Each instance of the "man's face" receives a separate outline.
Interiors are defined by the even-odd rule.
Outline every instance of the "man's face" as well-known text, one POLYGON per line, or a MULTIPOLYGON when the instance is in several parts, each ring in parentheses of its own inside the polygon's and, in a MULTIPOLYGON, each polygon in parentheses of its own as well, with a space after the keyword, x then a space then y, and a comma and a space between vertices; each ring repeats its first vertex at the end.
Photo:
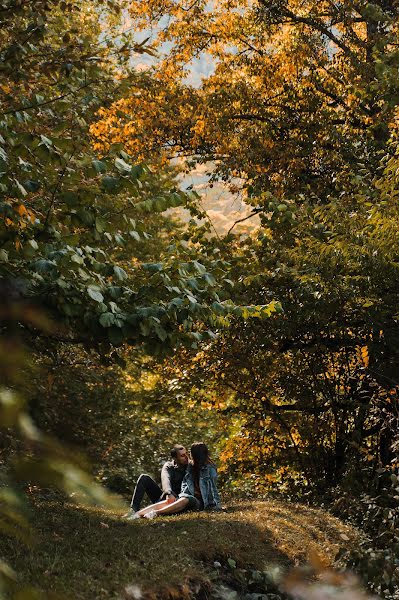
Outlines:
POLYGON ((176 463, 180 466, 187 465, 188 463, 188 454, 186 449, 184 448, 182 449, 177 451, 177 455, 175 459, 176 463))

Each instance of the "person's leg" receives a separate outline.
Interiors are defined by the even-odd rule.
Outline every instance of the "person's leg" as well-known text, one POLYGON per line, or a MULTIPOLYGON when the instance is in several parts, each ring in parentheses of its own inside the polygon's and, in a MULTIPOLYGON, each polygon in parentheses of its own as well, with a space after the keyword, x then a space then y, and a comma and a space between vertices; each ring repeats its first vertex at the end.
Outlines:
POLYGON ((138 479, 132 498, 130 506, 135 512, 139 511, 141 503, 143 499, 145 493, 148 495, 152 503, 157 502, 160 498, 162 494, 162 491, 158 484, 147 474, 142 474, 138 479))
POLYGON ((142 509, 137 512, 137 515, 142 517, 147 513, 152 511, 153 510, 157 510, 164 507, 168 506, 170 504, 167 500, 163 500, 163 501, 150 505, 142 509))
POLYGON ((154 505, 153 508, 157 513, 158 515, 162 515, 173 514, 181 512, 188 507, 189 502, 188 498, 183 497, 178 499, 172 503, 168 503, 164 506, 160 506, 165 503, 159 503, 154 505))

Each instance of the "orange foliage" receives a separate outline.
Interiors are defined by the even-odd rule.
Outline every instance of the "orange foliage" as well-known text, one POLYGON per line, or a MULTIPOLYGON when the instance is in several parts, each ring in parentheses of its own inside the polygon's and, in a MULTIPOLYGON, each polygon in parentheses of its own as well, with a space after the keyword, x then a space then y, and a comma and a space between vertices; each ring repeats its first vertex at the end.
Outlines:
MULTIPOLYGON (((155 157, 170 157, 205 154, 213 160, 223 160, 231 176, 268 177, 275 188, 285 184, 288 176, 294 178, 308 168, 310 158, 299 149, 310 144, 308 137, 310 128, 315 166, 322 160, 333 160, 334 152, 329 141, 332 134, 326 127, 334 117, 336 132, 346 137, 352 113, 356 115, 359 133, 369 115, 358 113, 362 101, 354 89, 359 75, 343 61, 340 48, 306 25, 285 24, 278 27, 271 27, 257 15, 258 4, 248 0, 215 0, 210 8, 207 0, 196 0, 193 4, 182 1, 149 0, 130 4, 130 14, 137 29, 153 29, 157 32, 154 46, 159 47, 160 57, 152 71, 138 74, 129 96, 100 111, 99 121, 90 128, 97 151, 106 150, 112 142, 121 142, 139 160, 155 157), (190 85, 190 71, 193 61, 201 55, 209 58, 214 68, 213 73, 203 79, 200 87, 190 85), (351 86, 347 85, 345 77, 351 78, 351 86), (168 52, 164 52, 164 43, 168 43, 168 52), (300 105, 300 114, 294 115, 300 105)), ((298 14, 328 15, 331 7, 329 2, 309 2, 306 6, 298 0, 291 0, 288 7, 298 14)), ((349 51, 355 53, 360 51, 355 44, 349 51)))

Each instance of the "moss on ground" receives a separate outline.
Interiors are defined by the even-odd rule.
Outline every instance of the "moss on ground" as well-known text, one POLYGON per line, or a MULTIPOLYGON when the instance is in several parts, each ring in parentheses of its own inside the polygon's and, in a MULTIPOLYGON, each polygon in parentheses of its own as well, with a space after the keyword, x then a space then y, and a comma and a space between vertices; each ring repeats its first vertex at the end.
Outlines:
POLYGON ((121 514, 102 509, 89 508, 40 499, 34 502, 32 517, 36 532, 36 544, 31 548, 24 547, 13 540, 4 538, 0 542, 0 552, 21 576, 21 584, 33 585, 42 590, 57 592, 75 600, 102 600, 122 597, 127 586, 135 586, 155 598, 187 598, 195 582, 204 589, 208 586, 215 560, 227 565, 229 559, 235 561, 237 568, 263 571, 275 564, 286 570, 295 565, 303 564, 316 555, 326 567, 331 566, 340 546, 357 545, 358 535, 354 529, 323 511, 302 505, 271 501, 258 502, 250 501, 229 504, 225 513, 189 513, 149 520, 124 521, 121 514))

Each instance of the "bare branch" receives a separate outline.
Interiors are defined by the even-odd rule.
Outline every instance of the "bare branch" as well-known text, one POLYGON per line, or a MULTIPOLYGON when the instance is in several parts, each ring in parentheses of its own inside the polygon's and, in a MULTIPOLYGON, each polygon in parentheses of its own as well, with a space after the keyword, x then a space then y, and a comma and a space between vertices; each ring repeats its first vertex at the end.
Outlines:
POLYGON ((263 212, 263 209, 259 208, 260 209, 255 209, 255 210, 245 217, 242 218, 235 221, 228 231, 226 235, 226 237, 230 234, 233 229, 237 224, 245 221, 262 212, 263 212))

